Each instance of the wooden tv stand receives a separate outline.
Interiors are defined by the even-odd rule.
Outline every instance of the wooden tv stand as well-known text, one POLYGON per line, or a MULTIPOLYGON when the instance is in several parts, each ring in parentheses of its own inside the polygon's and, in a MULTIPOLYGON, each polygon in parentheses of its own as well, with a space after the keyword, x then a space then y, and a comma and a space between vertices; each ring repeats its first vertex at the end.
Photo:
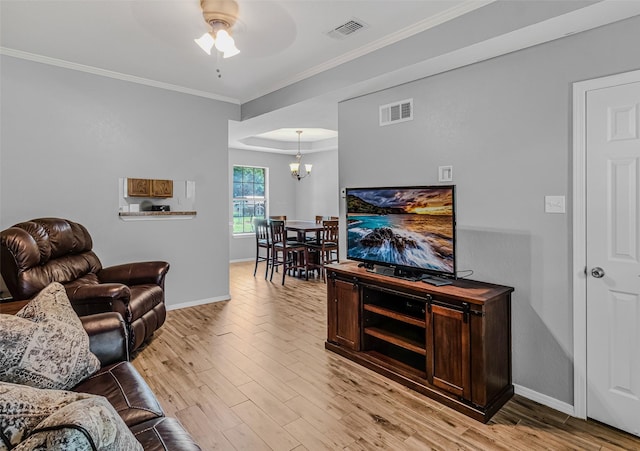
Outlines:
POLYGON ((511 287, 459 279, 451 285, 437 287, 421 282, 416 282, 372 273, 352 262, 327 265, 328 336, 324 347, 440 402, 479 421, 486 422, 513 396, 511 366, 511 287))

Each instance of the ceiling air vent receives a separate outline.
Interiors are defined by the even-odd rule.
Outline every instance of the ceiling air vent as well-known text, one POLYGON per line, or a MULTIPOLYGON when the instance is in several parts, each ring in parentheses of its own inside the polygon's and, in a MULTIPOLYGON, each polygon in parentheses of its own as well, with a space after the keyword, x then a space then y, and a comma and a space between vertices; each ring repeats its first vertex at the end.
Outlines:
POLYGON ((327 34, 331 37, 337 39, 342 39, 368 26, 360 20, 353 18, 331 30, 327 34))
POLYGON ((413 119, 413 99, 409 99, 384 105, 379 106, 380 126, 388 125, 400 122, 408 121, 413 119))

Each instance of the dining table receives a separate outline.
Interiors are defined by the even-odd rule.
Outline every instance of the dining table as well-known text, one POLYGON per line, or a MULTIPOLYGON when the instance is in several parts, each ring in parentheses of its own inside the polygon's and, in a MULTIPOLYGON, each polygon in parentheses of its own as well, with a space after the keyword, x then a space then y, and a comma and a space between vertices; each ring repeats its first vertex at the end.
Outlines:
MULTIPOLYGON (((323 224, 308 220, 285 220, 285 230, 287 231, 296 232, 297 236, 296 241, 303 243, 307 242, 307 233, 315 233, 315 238, 316 242, 320 242, 321 238, 320 233, 323 229, 323 224)), ((308 256, 310 260, 308 263, 313 263, 317 264, 319 257, 316 253, 310 253, 308 256)))
POLYGON ((315 232, 318 243, 320 239, 320 233, 323 229, 323 223, 316 223, 315 221, 301 220, 286 220, 285 223, 285 230, 295 232, 297 233, 297 240, 304 243, 306 241, 306 237, 307 233, 311 233, 315 232))

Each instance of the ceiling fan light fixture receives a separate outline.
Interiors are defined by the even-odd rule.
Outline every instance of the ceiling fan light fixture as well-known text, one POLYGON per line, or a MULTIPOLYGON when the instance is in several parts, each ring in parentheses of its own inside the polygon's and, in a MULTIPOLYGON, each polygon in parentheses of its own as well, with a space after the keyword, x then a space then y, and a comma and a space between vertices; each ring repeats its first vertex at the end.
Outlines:
POLYGON ((236 55, 240 52, 235 45, 235 41, 224 28, 217 31, 216 36, 215 45, 216 49, 224 53, 224 58, 227 58, 236 55))
POLYGON ((195 40, 195 42, 209 55, 214 44, 217 50, 223 53, 224 58, 228 58, 236 55, 240 52, 230 34, 230 30, 237 20, 238 10, 238 6, 236 0, 201 0, 201 6, 205 22, 210 26, 212 31, 195 40))
POLYGON ((232 57, 240 53, 240 49, 239 51, 235 46, 231 49, 223 52, 223 58, 227 58, 232 57))
POLYGON ((205 32, 201 37, 194 40, 203 51, 209 55, 211 55, 211 50, 214 46, 215 40, 210 32, 205 32))

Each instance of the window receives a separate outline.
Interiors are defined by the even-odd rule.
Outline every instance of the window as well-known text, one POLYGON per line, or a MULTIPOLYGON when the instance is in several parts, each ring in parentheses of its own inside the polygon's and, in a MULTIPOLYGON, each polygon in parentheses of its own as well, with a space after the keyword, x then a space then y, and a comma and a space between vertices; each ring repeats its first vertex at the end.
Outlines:
POLYGON ((253 222, 254 218, 266 218, 266 168, 251 167, 243 166, 233 166, 233 234, 254 233, 253 222))

